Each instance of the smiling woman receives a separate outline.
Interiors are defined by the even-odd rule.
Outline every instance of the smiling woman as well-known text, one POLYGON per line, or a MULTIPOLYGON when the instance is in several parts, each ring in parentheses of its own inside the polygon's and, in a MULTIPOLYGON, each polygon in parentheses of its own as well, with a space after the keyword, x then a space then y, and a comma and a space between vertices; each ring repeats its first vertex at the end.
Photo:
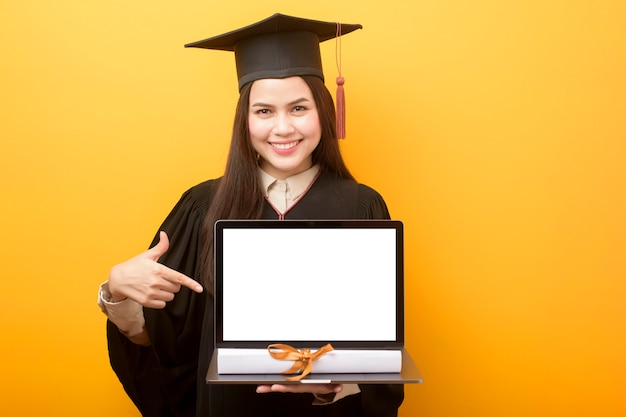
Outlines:
MULTIPOLYGON (((170 415, 191 416, 226 415, 230 417, 248 416, 252 408, 260 416, 297 415, 302 417, 325 416, 383 417, 396 416, 403 399, 403 387, 399 385, 364 385, 318 384, 254 386, 206 385, 205 377, 214 347, 213 311, 214 225, 218 219, 385 219, 390 216, 383 198, 374 190, 355 181, 343 161, 335 130, 335 114, 332 96, 324 85, 320 59, 319 42, 356 29, 361 26, 307 20, 278 14, 248 27, 191 45, 223 50, 224 44, 235 45, 240 91, 230 149, 224 174, 221 178, 204 182, 188 190, 163 224, 150 250, 112 268, 108 281, 101 285, 99 304, 108 317, 108 335, 111 363, 126 391, 144 416, 160 416, 165 409, 170 415)), ((254 266, 272 271, 286 266, 269 263, 254 266)), ((265 285, 274 285, 273 279, 264 279, 265 285)), ((296 245, 300 242, 280 242, 286 245, 296 245)))

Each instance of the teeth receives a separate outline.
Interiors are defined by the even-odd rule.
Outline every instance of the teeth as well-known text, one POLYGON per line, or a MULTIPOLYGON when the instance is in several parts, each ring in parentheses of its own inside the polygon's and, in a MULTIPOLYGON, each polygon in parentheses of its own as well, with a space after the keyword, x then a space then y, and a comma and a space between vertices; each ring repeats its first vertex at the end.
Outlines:
POLYGON ((291 149, 297 145, 299 141, 294 141, 296 142, 286 143, 271 143, 271 146, 278 149, 283 150, 291 149))

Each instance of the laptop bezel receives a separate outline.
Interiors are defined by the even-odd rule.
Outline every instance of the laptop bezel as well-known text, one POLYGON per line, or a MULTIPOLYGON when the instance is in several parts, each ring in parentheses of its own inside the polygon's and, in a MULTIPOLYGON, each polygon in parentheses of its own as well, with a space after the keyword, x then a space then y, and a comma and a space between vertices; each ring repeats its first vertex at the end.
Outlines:
POLYGON ((264 348, 273 343, 285 343, 298 348, 318 348, 330 342, 335 348, 366 349, 395 349, 403 347, 405 339, 404 328, 404 227, 402 222, 397 220, 371 220, 220 220, 215 223, 214 237, 215 241, 215 278, 214 282, 215 306, 215 348, 264 348), (224 340, 222 324, 223 316, 223 248, 221 244, 224 231, 233 228, 241 229, 250 228, 260 229, 265 228, 294 228, 298 229, 325 228, 351 228, 360 229, 379 228, 395 230, 396 252, 396 335, 395 340, 372 341, 368 340, 256 340, 224 340))

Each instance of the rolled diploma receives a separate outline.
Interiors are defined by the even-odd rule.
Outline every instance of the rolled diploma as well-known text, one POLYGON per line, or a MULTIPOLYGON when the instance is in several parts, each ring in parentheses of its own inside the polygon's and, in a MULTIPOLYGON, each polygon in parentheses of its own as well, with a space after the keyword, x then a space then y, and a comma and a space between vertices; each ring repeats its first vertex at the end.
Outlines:
MULTIPOLYGON (((313 362, 313 373, 397 373, 401 371, 402 359, 401 350, 343 350, 339 349, 330 352, 313 362)), ((219 348, 217 354, 217 365, 219 374, 279 374, 289 369, 295 361, 277 360, 271 357, 266 349, 219 348)))

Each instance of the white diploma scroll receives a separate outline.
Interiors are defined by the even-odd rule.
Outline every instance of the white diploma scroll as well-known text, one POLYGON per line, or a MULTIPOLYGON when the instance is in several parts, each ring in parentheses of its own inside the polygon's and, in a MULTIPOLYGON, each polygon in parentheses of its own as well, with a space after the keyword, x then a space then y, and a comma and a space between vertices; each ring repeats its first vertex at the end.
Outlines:
MULTIPOLYGON (((312 374, 355 373, 400 373, 402 365, 402 356, 400 350, 339 350, 329 352, 313 362, 312 374)), ((289 369, 295 361, 279 360, 272 358, 266 349, 219 348, 217 352, 217 366, 219 374, 279 374, 289 369)))

